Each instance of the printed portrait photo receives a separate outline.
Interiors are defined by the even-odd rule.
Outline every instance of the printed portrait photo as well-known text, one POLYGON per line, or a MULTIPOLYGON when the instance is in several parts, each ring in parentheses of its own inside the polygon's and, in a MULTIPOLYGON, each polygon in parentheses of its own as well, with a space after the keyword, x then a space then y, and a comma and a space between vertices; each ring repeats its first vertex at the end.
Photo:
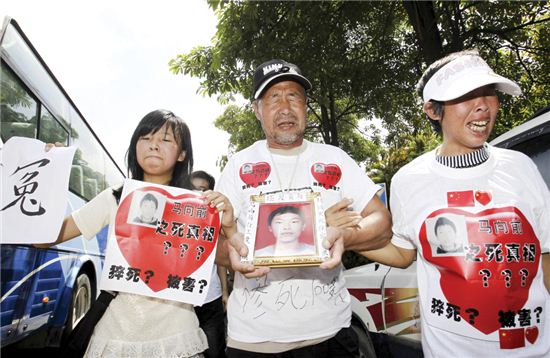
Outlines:
POLYGON ((451 214, 447 214, 432 218, 426 220, 426 228, 428 240, 429 241, 433 256, 464 256, 464 247, 468 245, 466 222, 463 216, 451 214))
POLYGON ((324 164, 319 163, 315 163, 314 166, 314 172, 319 173, 323 173, 325 172, 325 168, 324 164))
POLYGON ((253 168, 251 164, 244 164, 242 168, 242 174, 249 174, 253 172, 253 168))
POLYGON ((128 216, 128 223, 144 226, 155 227, 157 226, 157 221, 162 218, 162 215, 164 211, 165 203, 165 197, 155 192, 149 192, 135 191, 134 194, 128 216))
POLYGON ((270 257, 291 256, 316 255, 316 248, 314 239, 313 216, 311 203, 273 203, 260 205, 257 228, 254 257, 270 257))

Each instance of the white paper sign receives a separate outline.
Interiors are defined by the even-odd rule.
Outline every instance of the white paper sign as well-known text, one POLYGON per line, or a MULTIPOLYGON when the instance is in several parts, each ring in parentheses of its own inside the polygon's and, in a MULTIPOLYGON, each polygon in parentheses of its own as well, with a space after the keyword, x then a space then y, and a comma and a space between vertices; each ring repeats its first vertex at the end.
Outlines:
POLYGON ((12 137, 1 148, 0 176, 2 180, 2 194, 0 207, 1 235, 0 242, 4 244, 10 243, 14 244, 49 243, 56 240, 66 212, 68 185, 72 161, 76 147, 56 147, 47 152, 45 150, 45 143, 35 139, 20 137, 12 137))
POLYGON ((115 221, 115 237, 109 236, 105 263, 100 284, 101 289, 128 292, 148 296, 185 302, 196 305, 202 305, 206 297, 214 262, 220 223, 220 215, 215 209, 205 204, 201 198, 202 194, 183 189, 126 179, 115 221))

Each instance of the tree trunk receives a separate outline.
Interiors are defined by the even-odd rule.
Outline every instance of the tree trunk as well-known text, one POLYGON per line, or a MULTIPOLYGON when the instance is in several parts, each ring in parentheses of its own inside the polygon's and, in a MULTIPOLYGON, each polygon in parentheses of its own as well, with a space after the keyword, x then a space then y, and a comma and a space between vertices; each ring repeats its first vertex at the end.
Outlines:
POLYGON ((428 64, 432 63, 443 56, 443 52, 442 43, 439 31, 432 1, 403 1, 403 4, 407 12, 409 20, 414 29, 420 44, 425 59, 428 64))

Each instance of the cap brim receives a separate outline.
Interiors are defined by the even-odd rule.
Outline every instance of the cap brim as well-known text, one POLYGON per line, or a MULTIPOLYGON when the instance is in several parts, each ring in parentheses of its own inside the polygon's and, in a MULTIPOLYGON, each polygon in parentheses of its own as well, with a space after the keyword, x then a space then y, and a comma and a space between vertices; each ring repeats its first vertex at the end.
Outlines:
POLYGON ((306 78, 300 74, 294 73, 285 72, 271 77, 259 86, 259 87, 254 94, 254 100, 258 99, 262 93, 269 85, 275 81, 280 81, 285 78, 289 80, 297 82, 305 88, 306 92, 311 90, 312 86, 311 82, 306 78))
POLYGON ((487 85, 494 84, 496 85, 496 89, 510 95, 517 96, 521 94, 521 89, 516 83, 506 78, 492 72, 485 72, 487 71, 474 74, 470 73, 466 76, 456 79, 448 89, 439 93, 426 94, 424 101, 426 102, 430 100, 445 101, 456 99, 476 89, 487 85))

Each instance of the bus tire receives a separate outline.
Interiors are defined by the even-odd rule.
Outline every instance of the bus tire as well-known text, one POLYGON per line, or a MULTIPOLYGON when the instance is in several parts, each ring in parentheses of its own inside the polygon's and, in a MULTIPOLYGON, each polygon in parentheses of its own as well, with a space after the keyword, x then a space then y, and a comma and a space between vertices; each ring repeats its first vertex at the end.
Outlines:
POLYGON ((93 292, 90 277, 83 271, 76 279, 73 291, 70 309, 67 321, 65 332, 67 336, 84 316, 91 306, 93 298, 93 292))

